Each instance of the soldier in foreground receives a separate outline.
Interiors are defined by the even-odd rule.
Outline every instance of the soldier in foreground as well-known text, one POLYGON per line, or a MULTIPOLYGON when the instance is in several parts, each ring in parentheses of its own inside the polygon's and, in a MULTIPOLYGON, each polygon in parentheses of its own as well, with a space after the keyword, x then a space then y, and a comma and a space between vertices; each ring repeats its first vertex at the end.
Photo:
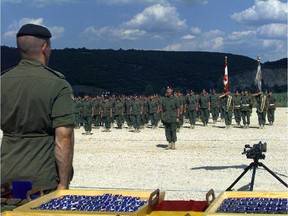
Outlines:
POLYGON ((163 113, 162 114, 161 119, 165 127, 165 135, 167 140, 169 144, 165 149, 165 150, 169 150, 170 149, 174 150, 176 149, 175 144, 177 140, 176 129, 177 131, 177 125, 179 121, 180 111, 180 104, 178 100, 173 96, 173 89, 168 87, 166 91, 166 97, 163 98, 162 103, 162 109, 163 113))
POLYGON ((17 34, 17 46, 20 52, 21 60, 17 66, 1 74, 2 83, 1 90, 1 128, 3 135, 1 146, 1 183, 10 183, 14 180, 25 181, 32 181, 32 188, 41 187, 46 194, 57 189, 68 189, 72 176, 72 166, 74 147, 74 123, 75 119, 74 110, 74 98, 72 89, 62 74, 47 67, 51 51, 51 45, 50 41, 51 35, 50 31, 46 28, 42 26, 31 24, 26 24, 20 28, 17 34))

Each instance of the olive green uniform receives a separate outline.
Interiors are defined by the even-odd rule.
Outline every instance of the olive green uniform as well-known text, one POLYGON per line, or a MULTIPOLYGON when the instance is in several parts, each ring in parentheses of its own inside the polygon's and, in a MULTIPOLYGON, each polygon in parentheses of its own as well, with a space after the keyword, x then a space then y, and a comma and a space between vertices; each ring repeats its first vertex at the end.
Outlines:
POLYGON ((101 116, 100 101, 97 99, 92 102, 92 106, 94 107, 94 111, 93 115, 92 122, 97 129, 100 127, 101 121, 101 116))
POLYGON ((229 127, 230 125, 231 127, 232 122, 233 106, 233 99, 231 95, 229 96, 227 95, 223 98, 225 102, 225 107, 222 108, 225 110, 225 117, 224 115, 225 121, 225 125, 229 127))
POLYGON ((245 128, 245 126, 249 126, 250 125, 250 121, 251 105, 251 99, 249 95, 242 95, 241 100, 241 108, 242 118, 244 126, 245 128))
POLYGON ((131 99, 127 99, 129 100, 126 100, 125 105, 125 115, 126 113, 125 119, 128 126, 128 127, 132 127, 133 125, 133 118, 131 112, 132 103, 131 99))
POLYGON ((113 108, 113 105, 111 101, 108 101, 106 104, 105 102, 101 104, 102 118, 102 120, 104 124, 106 129, 110 129, 111 127, 112 119, 111 112, 113 108))
POLYGON ((150 117, 151 123, 153 128, 157 127, 159 120, 158 109, 159 105, 159 101, 156 99, 152 99, 154 100, 149 100, 147 106, 148 104, 148 112, 150 117))
POLYGON ((90 99, 86 99, 82 102, 83 108, 83 114, 82 112, 83 120, 84 128, 86 132, 91 132, 92 130, 92 101, 90 99))
POLYGON ((71 86, 65 80, 63 75, 47 67, 36 61, 22 60, 16 67, 5 73, 1 77, 1 128, 3 135, 1 146, 1 183, 10 183, 14 180, 28 181, 32 181, 34 187, 41 187, 43 190, 56 189, 59 180, 54 150, 55 129, 62 126, 73 126, 75 121, 74 108, 74 99, 71 86))
POLYGON ((80 101, 76 99, 74 103, 74 105, 75 119, 74 126, 77 128, 79 128, 81 124, 81 118, 80 114, 81 108, 81 103, 80 101))
POLYGON ((204 127, 205 126, 208 124, 209 116, 209 105, 210 99, 208 94, 206 95, 201 95, 199 99, 199 102, 201 114, 201 119, 203 123, 204 127))
POLYGON ((122 128, 123 123, 124 123, 123 119, 123 115, 124 105, 122 102, 117 102, 115 106, 115 109, 114 118, 116 121, 118 128, 122 128))
POLYGON ((191 125, 195 125, 196 121, 197 112, 198 100, 196 96, 194 94, 193 96, 189 95, 186 97, 187 111, 187 115, 189 119, 191 125))
POLYGON ((267 96, 265 95, 261 95, 263 96, 258 96, 256 97, 257 103, 257 112, 256 110, 258 117, 258 122, 260 127, 265 125, 266 121, 267 104, 267 96))
POLYGON ((140 100, 139 99, 135 99, 132 103, 132 113, 133 123, 133 127, 136 129, 140 129, 141 122, 141 118, 142 104, 140 100))
POLYGON ((271 95, 273 96, 268 96, 267 98, 268 102, 267 100, 268 105, 267 116, 270 126, 271 125, 274 123, 275 117, 276 104, 276 100, 275 96, 271 95))
POLYGON ((162 121, 165 127, 165 131, 166 139, 169 143, 174 142, 174 144, 177 140, 176 129, 177 131, 177 124, 176 119, 177 115, 177 111, 180 107, 179 99, 178 101, 177 98, 171 95, 170 97, 164 97, 162 101, 162 108, 163 112, 161 118, 162 121))
POLYGON ((236 94, 233 98, 234 114, 235 120, 238 126, 240 126, 241 118, 241 97, 240 95, 236 96, 236 94))
POLYGON ((219 95, 217 94, 212 94, 210 97, 210 104, 211 112, 213 123, 216 123, 219 116, 219 95))

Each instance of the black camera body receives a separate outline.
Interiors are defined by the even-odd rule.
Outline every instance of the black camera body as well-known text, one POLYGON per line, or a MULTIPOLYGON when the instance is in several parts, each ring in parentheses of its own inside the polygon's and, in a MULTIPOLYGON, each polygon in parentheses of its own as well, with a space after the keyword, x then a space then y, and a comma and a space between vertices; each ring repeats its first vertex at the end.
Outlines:
POLYGON ((265 159, 265 154, 264 156, 263 152, 267 152, 267 144, 265 141, 263 144, 261 140, 258 144, 254 144, 252 147, 249 145, 245 145, 245 146, 244 150, 242 154, 246 154, 246 157, 250 159, 265 159))

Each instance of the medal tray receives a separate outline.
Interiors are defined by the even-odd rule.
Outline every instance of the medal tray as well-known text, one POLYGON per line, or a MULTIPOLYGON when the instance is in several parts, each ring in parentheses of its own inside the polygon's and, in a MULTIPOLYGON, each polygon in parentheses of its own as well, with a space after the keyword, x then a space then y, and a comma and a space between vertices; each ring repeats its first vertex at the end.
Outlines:
MULTIPOLYGON (((75 216, 76 215, 93 215, 114 216, 118 215, 125 216, 143 216, 152 211, 158 203, 160 198, 160 190, 151 191, 147 191, 109 190, 58 190, 47 195, 41 197, 26 204, 15 209, 13 212, 17 213, 21 213, 26 216, 31 215, 31 216, 46 215, 52 216, 67 215, 75 216), (111 196, 120 195, 124 197, 130 197, 135 198, 136 196, 138 200, 143 201, 144 205, 141 206, 138 210, 129 212, 121 211, 98 211, 96 210, 88 211, 76 210, 78 211, 60 210, 44 210, 38 209, 42 204, 48 203, 52 200, 59 199, 69 196, 84 196, 91 197, 102 196, 105 194, 111 194, 111 196)), ((164 192, 161 192, 161 199, 164 199, 164 192)))
POLYGON ((258 216, 277 215, 281 215, 279 214, 273 214, 265 213, 249 214, 249 212, 238 213, 236 212, 220 212, 221 210, 221 205, 225 203, 228 199, 235 198, 235 200, 240 200, 240 199, 245 201, 249 204, 250 200, 273 199, 288 199, 288 192, 251 192, 229 191, 225 191, 227 192, 222 192, 211 204, 204 213, 203 215, 206 216, 226 216, 231 215, 240 216, 244 216, 254 215, 258 216))

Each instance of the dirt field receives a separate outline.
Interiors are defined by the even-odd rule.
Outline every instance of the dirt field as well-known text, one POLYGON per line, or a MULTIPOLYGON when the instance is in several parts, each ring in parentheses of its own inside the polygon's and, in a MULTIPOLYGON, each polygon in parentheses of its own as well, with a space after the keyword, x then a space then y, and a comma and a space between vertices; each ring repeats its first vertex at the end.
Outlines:
MULTIPOLYGON (((195 129, 189 129, 186 123, 178 135, 177 150, 164 150, 166 143, 163 127, 155 130, 147 128, 138 133, 134 133, 126 129, 119 130, 114 128, 111 133, 104 133, 99 130, 93 129, 93 135, 89 136, 82 135, 83 129, 75 130, 75 151, 74 164, 75 174, 71 185, 71 189, 79 188, 90 189, 110 188, 115 189, 158 189, 166 191, 166 199, 203 200, 207 191, 212 187, 217 195, 228 188, 232 183, 253 160, 241 154, 245 144, 253 145, 261 141, 267 142, 268 149, 265 160, 260 160, 287 183, 288 177, 287 157, 288 153, 288 120, 288 108, 278 108, 275 113, 276 118, 273 126, 266 125, 264 129, 258 129, 257 115, 254 108, 249 129, 238 128, 224 129, 224 122, 217 122, 216 126, 202 127, 199 121, 195 129)), ((260 166, 256 172, 254 191, 286 191, 287 188, 260 166)), ((253 171, 249 171, 235 186, 234 190, 248 190, 253 171)))

